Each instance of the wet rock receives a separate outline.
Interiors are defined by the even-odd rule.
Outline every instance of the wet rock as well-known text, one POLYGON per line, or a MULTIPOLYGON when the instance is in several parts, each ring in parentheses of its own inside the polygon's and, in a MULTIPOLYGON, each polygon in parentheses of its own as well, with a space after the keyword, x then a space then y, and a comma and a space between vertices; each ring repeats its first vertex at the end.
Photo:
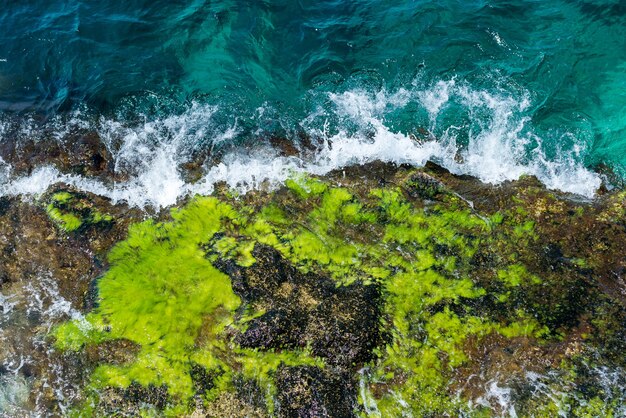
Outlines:
POLYGON ((117 220, 106 228, 87 226, 76 233, 68 233, 59 228, 45 210, 49 196, 59 191, 67 192, 67 188, 56 188, 36 201, 25 201, 18 198, 1 198, 0 210, 0 302, 6 297, 7 304, 0 303, 1 315, 0 326, 0 363, 16 370, 17 375, 26 378, 30 385, 31 403, 38 408, 54 413, 62 402, 69 402, 77 396, 76 385, 83 384, 96 363, 102 361, 125 362, 133 355, 134 349, 122 342, 94 347, 83 356, 61 355, 50 351, 46 333, 57 324, 83 308, 83 301, 90 283, 107 268, 106 254, 113 244, 125 236, 128 224, 138 214, 122 206, 114 207, 106 199, 86 194, 77 195, 76 202, 102 212, 114 214, 117 220))
MULTIPOLYGON (((224 222, 212 239, 198 230, 211 204, 193 213, 179 232, 189 244, 181 254, 209 263, 227 275, 237 298, 229 310, 222 306, 192 317, 180 315, 175 327, 198 333, 176 356, 209 355, 204 367, 191 361, 176 371, 190 383, 182 400, 168 395, 168 389, 155 379, 155 384, 103 389, 99 409, 103 414, 135 415, 189 405, 195 416, 264 416, 275 399, 274 412, 281 416, 351 416, 368 408, 368 395, 389 417, 416 410, 415 415, 460 416, 457 394, 464 401, 485 400, 491 384, 507 384, 513 401, 535 412, 536 385, 527 376, 566 380, 563 385, 588 404, 591 397, 603 396, 596 370, 625 368, 626 298, 626 199, 624 194, 610 193, 591 201, 548 191, 532 176, 494 187, 467 176, 455 176, 432 163, 423 169, 379 163, 330 172, 317 192, 308 194, 284 188, 275 192, 255 191, 234 200, 225 186, 216 188, 220 201, 232 206, 220 207, 222 219, 212 212, 211 226, 224 222), (217 241, 246 253, 243 260, 215 250, 217 241), (355 243, 346 257, 318 257, 318 253, 346 248, 345 243, 355 243), (345 262, 358 273, 344 282, 336 274, 346 274, 345 262), (248 373, 256 367, 265 368, 255 380, 248 373)), ((0 287, 11 292, 39 283, 55 291, 75 309, 98 312, 98 277, 107 269, 106 252, 125 235, 128 224, 144 216, 96 197, 59 186, 32 205, 13 199, 0 199, 0 287), (70 215, 80 220, 80 225, 70 231, 62 216, 70 215), (96 212, 111 215, 112 222, 94 222, 96 212), (50 203, 59 212, 55 218, 46 209, 50 203), (68 191, 72 197, 54 195, 68 191)), ((46 344, 32 348, 42 329, 53 325, 45 308, 29 309, 11 317, 11 341, 0 339, 0 359, 18 359, 25 346, 35 361, 24 366, 38 394, 45 393, 45 406, 54 405, 55 395, 43 382, 59 381, 53 370, 70 370, 68 381, 84 386, 96 365, 131 365, 143 347, 126 339, 88 341, 64 358, 47 359, 46 344)), ((143 230, 156 235, 148 244, 159 248, 160 257, 171 252, 179 225, 146 222, 143 230)), ((198 286, 195 273, 167 289, 174 299, 189 287, 198 286)), ((201 280, 226 280, 220 295, 230 292, 228 279, 217 273, 201 280)), ((135 247, 127 246, 128 254, 145 250, 139 228, 135 247)), ((141 324, 143 306, 127 319, 141 324)), ((494 404, 490 412, 504 414, 507 409, 494 404)), ((147 296, 161 295, 161 288, 155 285, 147 296)), ((1 305, 12 315, 16 312, 11 302, 1 305)), ((161 279, 165 288, 177 272, 161 279)))
POLYGON ((35 168, 46 165, 56 166, 60 171, 93 177, 112 178, 120 177, 115 173, 113 158, 106 146, 95 131, 75 131, 63 140, 50 137, 24 139, 3 141, 0 145, 0 157, 6 162, 11 164, 14 175, 26 175, 32 172, 35 168))
POLYGON ((280 417, 316 418, 320 417, 347 418, 355 416, 356 396, 356 389, 353 382, 345 378, 314 367, 300 366, 302 367, 284 367, 279 370, 276 379, 278 391, 278 412, 280 417))
POLYGON ((149 409, 163 410, 170 400, 166 386, 158 386, 150 385, 145 387, 133 381, 126 389, 108 389, 102 394, 99 415, 106 416, 118 415, 127 416, 141 416, 142 411, 149 409))
POLYGON ((299 156, 299 150, 295 143, 287 138, 282 136, 273 135, 269 137, 269 142, 275 149, 279 150, 280 154, 284 156, 299 156))
POLYGON ((273 148, 279 152, 281 156, 306 158, 321 150, 321 141, 302 131, 297 134, 297 141, 294 140, 285 136, 277 135, 271 135, 268 139, 268 141, 273 148))
MULTIPOLYGON (((89 284, 87 290, 84 295, 83 304, 83 309, 87 312, 91 311, 98 306, 98 291, 97 284, 98 278, 94 278, 89 284)), ((100 265, 98 267, 102 268, 104 266, 100 265)))
POLYGON ((243 398, 232 393, 226 392, 220 395, 216 400, 212 402, 206 407, 199 407, 191 416, 218 418, 226 417, 239 418, 261 418, 270 416, 265 412, 264 408, 255 407, 242 400, 243 398))
POLYGON ((91 280, 106 268, 105 258, 106 254, 113 244, 125 236, 128 224, 142 215, 139 211, 122 206, 114 206, 105 198, 83 193, 72 193, 73 203, 76 207, 73 211, 81 216, 104 213, 111 214, 111 222, 101 224, 85 222, 85 227, 75 234, 65 232, 59 229, 45 209, 49 196, 66 189, 56 188, 36 202, 27 202, 16 198, 4 199, 4 214, 0 215, 0 268, 4 282, 27 282, 42 274, 48 274, 58 282, 62 293, 77 306, 81 306, 84 295, 91 280))
POLYGON ((18 199, 12 199, 11 204, 0 219, 0 262, 6 282, 28 282, 43 274, 50 274, 57 280, 62 289, 67 290, 66 295, 73 301, 78 302, 81 298, 85 288, 81 289, 80 282, 94 273, 93 266, 91 261, 92 257, 87 248, 80 246, 69 246, 64 237, 58 233, 43 208, 22 202, 18 199))
POLYGON ((409 177, 405 184, 405 186, 410 197, 422 199, 433 199, 437 197, 437 195, 445 191, 445 187, 442 182, 431 176, 425 173, 418 172, 409 177))
POLYGON ((191 372, 190 374, 195 390, 198 395, 203 395, 215 387, 215 380, 220 374, 220 372, 216 370, 209 370, 199 364, 195 363, 191 368, 191 372))
POLYGON ((86 348, 86 355, 89 362, 95 364, 99 363, 118 364, 128 363, 133 360, 139 350, 139 346, 131 341, 125 340, 115 340, 111 341, 105 341, 96 345, 90 346, 86 348))
POLYGON ((340 169, 334 170, 327 174, 326 177, 338 184, 348 187, 352 190, 358 191, 361 189, 365 189, 369 190, 373 187, 380 187, 391 186, 397 183, 398 179, 402 177, 406 173, 414 171, 414 167, 407 164, 398 164, 378 161, 375 161, 367 164, 350 166, 340 169))
POLYGON ((303 331, 306 325, 306 321, 296 316, 292 317, 293 312, 290 312, 286 309, 276 309, 268 312, 250 323, 247 330, 242 335, 237 338, 237 342, 243 347, 268 349, 275 348, 293 348, 299 346, 302 336, 298 333, 294 333, 293 330, 303 331))
POLYGON ((236 341, 244 347, 268 349, 275 349, 311 346, 312 354, 326 359, 329 363, 345 369, 367 362, 373 358, 373 349, 383 342, 383 334, 380 329, 381 313, 380 307, 381 297, 380 290, 374 285, 364 285, 359 282, 344 286, 338 286, 329 278, 313 273, 303 273, 281 256, 277 250, 261 244, 256 244, 252 254, 256 261, 251 267, 241 267, 231 260, 222 260, 214 264, 231 277, 233 289, 248 305, 264 307, 266 313, 248 323, 247 329, 236 341))
POLYGON ((10 208, 11 204, 11 199, 6 196, 2 196, 4 197, 0 197, 0 216, 4 216, 8 209, 10 208))

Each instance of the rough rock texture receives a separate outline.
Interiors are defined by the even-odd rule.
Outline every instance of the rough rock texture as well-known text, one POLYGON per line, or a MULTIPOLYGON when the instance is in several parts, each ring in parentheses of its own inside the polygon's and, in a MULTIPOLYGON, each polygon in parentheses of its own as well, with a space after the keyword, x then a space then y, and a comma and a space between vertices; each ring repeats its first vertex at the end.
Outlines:
MULTIPOLYGON (((42 339, 50 328, 60 320, 67 319, 79 311, 89 311, 89 288, 93 287, 94 281, 107 267, 106 254, 113 244, 125 237, 128 224, 142 215, 137 211, 131 211, 122 206, 115 207, 100 197, 73 192, 73 204, 82 205, 81 211, 86 213, 97 206, 99 211, 110 213, 113 217, 109 222, 93 224, 86 221, 80 229, 68 233, 50 217, 46 207, 56 192, 52 191, 35 201, 23 201, 17 198, 0 198, 0 317, 0 378, 13 379, 12 369, 20 370, 18 376, 24 376, 31 385, 30 396, 23 400, 33 406, 46 407, 49 413, 58 412, 58 394, 75 392, 75 382, 85 379, 85 360, 75 356, 52 352, 48 344, 42 344, 42 339), (68 380, 56 389, 52 381, 68 380), (68 364, 62 370, 60 364, 68 364)), ((132 350, 123 344, 115 343, 107 349, 90 348, 90 361, 100 361, 104 358, 132 355, 132 350), (121 349, 112 350, 113 345, 121 349)), ((19 415, 17 411, 9 409, 0 412, 19 415)))
POLYGON ((361 366, 374 358, 373 350, 383 342, 383 331, 380 326, 381 316, 381 297, 379 285, 364 285, 358 282, 339 287, 329 278, 315 273, 302 273, 276 250, 266 245, 256 244, 251 254, 257 260, 251 267, 242 267, 232 260, 219 261, 214 264, 230 277, 234 291, 246 305, 263 307, 264 314, 249 321, 246 330, 234 338, 241 347, 265 350, 278 350, 310 347, 310 354, 324 359, 327 365, 324 369, 310 366, 282 367, 277 371, 276 379, 278 412, 280 416, 317 417, 350 417, 357 404, 354 375, 361 366))
POLYGON ((17 141, 7 140, 0 142, 0 158, 11 165, 14 174, 19 175, 29 174, 37 167, 49 164, 56 166, 60 171, 94 177, 111 178, 116 176, 113 157, 97 133, 91 131, 87 132, 78 131, 68 136, 63 142, 51 136, 33 139, 21 139, 17 141))
POLYGON ((283 367, 277 371, 276 382, 278 390, 277 400, 279 408, 279 415, 287 417, 300 417, 304 418, 327 417, 345 418, 354 416, 355 402, 355 384, 351 384, 349 379, 334 376, 318 368, 300 366, 296 367, 283 367))
POLYGON ((335 171, 322 178, 298 177, 274 192, 255 191, 238 197, 222 186, 212 197, 195 197, 160 219, 140 221, 146 215, 60 185, 35 202, 0 199, 0 310, 0 384, 20 395, 25 386, 33 395, 17 397, 9 416, 33 409, 55 415, 104 416, 112 415, 341 417, 358 416, 497 416, 514 412, 519 416, 620 416, 626 409, 626 254, 626 192, 614 191, 591 201, 547 190, 532 176, 498 186, 485 185, 468 176, 455 176, 431 163, 422 169, 378 163, 335 171), (19 366, 22 353, 29 357, 19 366))
POLYGON ((248 322, 246 330, 234 340, 243 347, 265 349, 293 348, 310 346, 312 355, 324 358, 328 364, 347 371, 355 365, 362 365, 373 358, 373 349, 382 342, 380 326, 381 309, 380 290, 375 284, 366 286, 359 282, 339 287, 329 278, 313 273, 302 273, 276 250, 266 245, 256 244, 252 254, 256 261, 252 266, 245 268, 230 260, 214 263, 230 277, 234 291, 241 297, 244 303, 264 307, 264 314, 248 322))

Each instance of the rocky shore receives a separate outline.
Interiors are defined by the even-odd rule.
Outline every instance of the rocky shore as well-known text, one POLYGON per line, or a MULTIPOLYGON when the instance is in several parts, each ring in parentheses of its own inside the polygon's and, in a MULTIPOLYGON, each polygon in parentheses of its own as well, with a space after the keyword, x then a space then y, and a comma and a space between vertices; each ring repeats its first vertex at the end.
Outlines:
MULTIPOLYGON (((486 185, 473 178, 453 175, 432 163, 422 168, 375 163, 330 173, 324 177, 296 176, 279 188, 240 195, 224 186, 210 196, 191 197, 171 210, 151 214, 58 184, 38 199, 0 198, 0 415, 107 416, 316 417, 387 416, 622 416, 626 405, 626 191, 611 191, 591 201, 547 190, 532 176, 498 186, 486 185)), ((109 169, 106 155, 85 141, 90 157, 81 162, 81 174, 101 175, 109 169)))

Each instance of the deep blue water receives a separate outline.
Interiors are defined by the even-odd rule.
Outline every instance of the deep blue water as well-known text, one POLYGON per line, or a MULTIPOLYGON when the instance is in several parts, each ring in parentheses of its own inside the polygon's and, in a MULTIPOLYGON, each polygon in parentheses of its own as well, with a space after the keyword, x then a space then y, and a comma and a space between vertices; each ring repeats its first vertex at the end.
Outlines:
MULTIPOLYGON (((153 160, 160 150, 181 154, 189 147, 212 147, 217 143, 258 144, 270 135, 283 135, 296 143, 299 132, 340 145, 343 154, 357 153, 353 158, 324 155, 298 164, 306 168, 345 164, 374 158, 377 152, 385 159, 420 163, 425 158, 437 160, 452 170, 477 175, 486 181, 498 182, 525 173, 537 175, 551 187, 591 195, 600 181, 590 170, 603 163, 620 173, 626 166, 626 3, 618 0, 448 1, 367 0, 349 1, 140 1, 0 0, 0 109, 5 127, 0 140, 13 140, 17 133, 5 126, 30 126, 20 131, 33 135, 33 118, 64 135, 63 127, 78 119, 100 133, 122 158, 120 166, 135 164, 123 159, 123 150, 142 142, 146 147, 144 159, 153 160), (359 154, 361 147, 376 145, 367 156, 359 154)), ((4 194, 11 188, 5 179, 4 194)))

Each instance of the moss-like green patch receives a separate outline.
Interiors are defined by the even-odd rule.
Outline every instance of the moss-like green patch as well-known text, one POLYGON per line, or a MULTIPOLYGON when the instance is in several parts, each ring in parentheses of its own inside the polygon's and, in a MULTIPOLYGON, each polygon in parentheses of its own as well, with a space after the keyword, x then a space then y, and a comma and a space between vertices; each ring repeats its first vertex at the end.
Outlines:
POLYGON ((143 222, 132 226, 126 240, 115 247, 108 256, 112 268, 98 281, 99 307, 84 319, 67 323, 55 329, 56 347, 65 350, 75 350, 107 340, 124 339, 137 344, 142 348, 130 364, 118 365, 103 364, 97 367, 92 376, 93 388, 119 387, 126 388, 135 383, 145 386, 166 386, 175 403, 185 403, 195 393, 192 378, 192 367, 198 365, 207 370, 220 370, 219 377, 213 394, 206 394, 209 400, 229 387, 235 374, 239 373, 247 378, 259 380, 264 386, 268 386, 267 375, 281 364, 294 365, 320 363, 303 352, 260 352, 233 347, 226 334, 226 329, 234 324, 234 314, 242 301, 233 293, 228 276, 220 272, 208 261, 202 248, 216 233, 237 223, 238 215, 231 206, 212 198, 197 198, 183 210, 173 210, 172 215, 173 221, 168 223, 143 222))
POLYGON ((61 229, 67 232, 71 232, 76 230, 82 226, 83 222, 80 218, 71 213, 65 213, 58 209, 51 203, 46 207, 46 211, 51 220, 55 222, 61 229))
MULTIPOLYGON (((537 372, 569 374, 568 362, 588 355, 582 344, 605 344, 582 329, 615 303, 599 295, 588 281, 588 270, 607 263, 588 254, 559 244, 551 232, 556 219, 572 212, 571 223, 602 217, 591 211, 569 209, 554 196, 530 188, 511 198, 507 207, 481 214, 441 182, 422 172, 400 172, 385 187, 376 182, 341 187, 328 180, 300 177, 287 181, 286 187, 270 196, 235 198, 231 193, 221 197, 195 197, 185 208, 173 211, 170 222, 159 223, 149 220, 132 226, 127 239, 110 251, 110 269, 98 280, 98 307, 83 319, 64 324, 54 330, 58 349, 76 351, 111 340, 131 341, 139 350, 132 360, 122 364, 97 364, 91 376, 91 388, 100 392, 114 387, 128 395, 130 388, 163 388, 168 400, 152 408, 173 415, 216 410, 223 400, 237 398, 245 410, 287 415, 322 406, 342 415, 351 406, 354 414, 381 416, 455 416, 463 413, 486 417, 498 411, 483 407, 467 410, 480 386, 469 378, 479 370, 486 376, 501 370, 484 370, 491 362, 481 360, 492 351, 507 361, 499 367, 536 367, 523 356, 509 359, 506 347, 525 353, 528 345, 552 361, 537 372), (242 386, 250 393, 262 393, 262 404, 243 399, 242 386), (345 390, 332 392, 324 385, 341 385, 345 390)), ((564 407, 546 392, 519 402, 538 411, 559 411, 564 407)), ((591 414, 602 395, 581 393, 579 400, 569 402, 569 410, 591 414)), ((615 330, 610 344, 618 344, 621 313, 602 327, 615 330)), ((94 395, 95 414, 106 410, 106 395, 94 395)), ((53 198, 53 209, 73 204, 71 195, 53 198)), ((619 205, 612 203, 604 213, 618 213, 619 205)))
POLYGON ((107 225, 113 222, 113 218, 110 214, 103 213, 93 206, 84 196, 76 195, 65 191, 61 191, 50 196, 49 201, 46 207, 46 211, 51 220, 64 232, 74 232, 87 225, 99 225, 97 226, 107 225))

